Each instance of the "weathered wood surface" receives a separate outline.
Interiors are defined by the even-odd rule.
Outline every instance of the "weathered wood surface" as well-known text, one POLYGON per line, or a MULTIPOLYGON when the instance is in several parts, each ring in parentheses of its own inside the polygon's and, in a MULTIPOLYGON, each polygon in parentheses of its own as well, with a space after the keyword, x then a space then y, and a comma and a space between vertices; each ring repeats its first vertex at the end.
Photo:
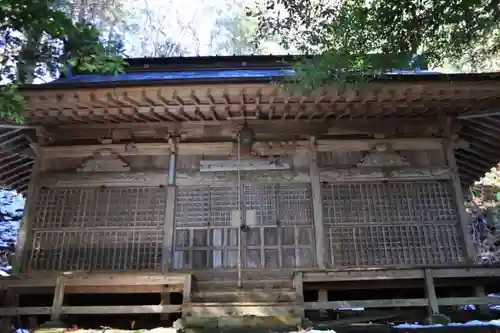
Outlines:
MULTIPOLYGON (((424 268, 412 268, 406 267, 396 268, 377 268, 354 269, 347 270, 339 269, 331 269, 322 271, 304 270, 304 283, 319 282, 324 282, 347 281, 356 280, 360 281, 375 280, 413 279, 424 279, 424 268)), ((500 277, 500 267, 492 267, 462 266, 446 268, 428 267, 434 278, 458 278, 500 277)))
MULTIPOLYGON (((68 275, 68 289, 73 286, 90 287, 117 287, 121 285, 140 285, 149 286, 165 284, 174 285, 183 285, 185 274, 193 274, 199 285, 203 285, 203 290, 220 289, 225 285, 233 287, 236 280, 236 270, 226 270, 222 271, 218 269, 194 272, 174 272, 165 274, 154 272, 133 273, 105 272, 86 273, 82 272, 75 272, 68 275)), ((424 268, 395 267, 389 268, 375 268, 349 269, 329 269, 325 270, 311 269, 300 269, 295 271, 303 273, 303 283, 324 283, 348 281, 395 280, 424 280, 424 268)), ((250 288, 278 288, 288 284, 292 286, 294 270, 269 270, 264 272, 259 269, 243 270, 243 288, 250 288)), ((435 279, 472 278, 493 278, 500 277, 500 267, 480 267, 469 265, 457 265, 453 267, 428 267, 435 279)), ((42 272, 27 274, 20 274, 16 276, 0 278, 0 289, 12 288, 55 287, 57 276, 62 273, 42 272)))
POLYGON ((119 273, 115 272, 105 273, 89 273, 73 272, 75 273, 61 275, 60 273, 54 274, 24 274, 17 277, 5 278, 0 279, 0 289, 12 288, 35 287, 55 287, 58 277, 61 276, 61 282, 68 286, 87 286, 91 287, 96 286, 125 286, 148 285, 183 285, 185 281, 185 276, 190 275, 186 273, 169 273, 165 275, 161 273, 119 273))
MULTIPOLYGON (((429 306, 429 300, 425 298, 416 298, 414 299, 389 299, 367 300, 332 301, 324 302, 308 302, 304 303, 305 309, 315 310, 326 309, 353 308, 381 308, 404 307, 424 307, 429 306)), ((437 306, 446 306, 470 304, 478 305, 489 304, 500 304, 500 299, 493 297, 455 297, 451 298, 441 298, 437 299, 437 306)))
POLYGON ((425 86, 420 82, 407 83, 396 82, 374 83, 363 89, 343 89, 331 88, 324 92, 316 91, 306 96, 291 96, 285 91, 271 84, 233 84, 165 86, 121 87, 67 90, 62 89, 23 91, 27 104, 27 122, 33 124, 73 124, 95 122, 142 122, 146 119, 150 121, 176 124, 181 122, 206 121, 223 121, 246 118, 253 119, 314 119, 341 118, 346 115, 357 118, 382 115, 396 111, 399 117, 413 115, 418 112, 422 116, 435 117, 445 111, 494 108, 497 96, 491 92, 497 88, 494 81, 475 82, 456 82, 452 84, 440 82, 428 82, 425 86), (408 100, 419 101, 408 104, 408 100))
POLYGON ((191 303, 193 304, 183 306, 183 313, 194 316, 211 317, 240 316, 257 316, 261 317, 274 316, 279 316, 300 315, 301 308, 294 304, 288 303, 267 303, 191 303))
MULTIPOLYGON (((315 302, 305 302, 302 306, 295 303, 246 302, 226 303, 194 303, 179 305, 145 305, 123 306, 61 306, 59 314, 100 314, 104 313, 121 314, 170 313, 182 312, 188 315, 213 317, 234 316, 283 316, 299 314, 304 310, 336 309, 343 308, 382 308, 405 307, 425 307, 429 305, 427 299, 384 299, 380 300, 362 300, 315 302)), ((438 299, 439 306, 448 306, 468 304, 481 305, 490 304, 499 305, 500 301, 493 297, 459 297, 457 298, 442 298, 438 299)), ((12 308, 4 307, 0 309, 0 316, 31 315, 45 315, 54 313, 52 307, 16 307, 12 308)))
POLYGON ((149 187, 166 186, 168 180, 166 172, 156 172, 109 172, 93 173, 49 172, 41 174, 40 181, 36 184, 40 187, 55 188, 73 188, 77 187, 92 188, 97 188, 102 186, 109 187, 149 187))
MULTIPOLYGON (((178 313, 182 311, 182 306, 178 305, 135 305, 131 306, 61 306, 59 315, 66 314, 138 314, 161 313, 178 313)), ((17 308, 0 308, 0 316, 29 315, 48 315, 53 314, 51 307, 19 307, 17 308)))
POLYGON ((290 289, 253 289, 251 290, 218 290, 193 292, 192 297, 192 302, 218 302, 222 303, 243 302, 269 302, 273 303, 284 302, 294 302, 296 298, 295 291, 290 289))

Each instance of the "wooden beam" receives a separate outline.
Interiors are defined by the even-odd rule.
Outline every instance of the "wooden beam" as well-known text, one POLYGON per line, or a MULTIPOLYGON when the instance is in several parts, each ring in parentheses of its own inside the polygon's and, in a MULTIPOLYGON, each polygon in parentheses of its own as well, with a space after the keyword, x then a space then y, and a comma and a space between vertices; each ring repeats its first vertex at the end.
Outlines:
MULTIPOLYGON (((156 285, 118 286, 102 286, 99 285, 95 286, 67 286, 65 289, 65 294, 155 294, 155 293, 159 294, 166 291, 171 293, 178 292, 182 292, 184 286, 180 285, 166 285, 168 286, 156 285)), ((54 295, 55 286, 50 287, 16 287, 8 289, 15 290, 20 295, 54 295)))
POLYGON ((316 140, 316 148, 318 152, 345 151, 369 151, 379 144, 389 145, 393 149, 397 151, 400 150, 443 150, 443 140, 438 138, 400 138, 396 139, 370 139, 348 140, 316 140))
MULTIPOLYGON (((322 272, 304 271, 304 283, 321 282, 354 281, 389 280, 424 279, 424 272, 423 268, 416 269, 408 268, 388 268, 386 269, 373 269, 351 270, 338 270, 330 269, 322 272)), ((486 277, 496 278, 500 277, 500 267, 494 267, 489 268, 485 267, 458 267, 456 268, 429 268, 435 278, 445 279, 446 278, 488 278, 486 277)))
MULTIPOLYGON (((202 291, 192 293, 192 303, 201 302, 215 302, 213 301, 222 302, 285 302, 283 301, 294 302, 297 298, 298 293, 297 289, 293 290, 287 289, 262 289, 240 290, 236 290, 224 290, 202 291)), ((297 303, 301 303, 298 300, 297 303)))
MULTIPOLYGON (((349 308, 376 308, 399 307, 425 307, 429 304, 426 299, 384 299, 382 300, 363 300, 341 301, 319 302, 306 302, 303 307, 298 305, 287 303, 200 303, 185 305, 143 305, 121 306, 63 306, 61 309, 61 314, 135 314, 158 313, 175 313, 187 310, 194 315, 211 316, 245 315, 266 316, 285 316, 296 314, 304 309, 311 310, 349 308)), ((457 297, 453 298, 442 298, 437 300, 440 306, 448 306, 468 304, 481 305, 492 304, 496 305, 500 304, 500 299, 493 297, 457 297)), ((15 308, 2 307, 0 310, 0 316, 33 315, 49 315, 52 311, 51 307, 13 307, 15 308)))
MULTIPOLYGON (((182 305, 134 305, 130 306, 62 306, 60 314, 68 315, 73 314, 92 314, 96 315, 103 314, 101 315, 114 314, 138 314, 161 313, 176 313, 182 311, 182 305)), ((0 308, 0 316, 31 315, 47 315, 51 314, 52 308, 50 307, 18 307, 14 308, 0 308)))
POLYGON ((164 155, 169 155, 172 149, 171 145, 167 143, 136 143, 132 150, 128 144, 113 144, 91 145, 61 146, 44 146, 40 147, 40 152, 45 159, 56 158, 79 158, 92 156, 96 152, 103 149, 110 150, 121 156, 125 156, 164 155))
POLYGON ((73 188, 77 187, 94 188, 103 186, 106 187, 148 187, 167 186, 168 181, 166 172, 153 171, 151 172, 82 172, 45 172, 41 173, 37 184, 39 187, 56 188, 73 188))
POLYGON ((178 313, 182 311, 182 305, 133 305, 131 306, 66 306, 62 308, 62 314, 140 314, 163 313, 178 313))
POLYGON ((469 304, 478 305, 500 305, 500 301, 498 297, 453 297, 451 298, 439 298, 438 301, 439 306, 448 306, 465 305, 469 304))
POLYGON ((379 299, 377 300, 358 300, 340 301, 318 302, 309 302, 305 303, 305 309, 312 310, 330 309, 351 308, 376 308, 399 307, 424 307, 428 304, 426 299, 379 299))
MULTIPOLYGON (((436 131, 434 118, 422 118, 418 119, 384 119, 320 120, 247 120, 247 124, 252 127, 258 137, 269 135, 275 136, 292 135, 334 135, 339 136, 343 135, 362 134, 372 135, 376 133, 392 136, 405 133, 417 135, 422 135, 428 132, 436 131)), ((222 121, 184 122, 177 123, 169 122, 158 122, 116 123, 109 124, 95 123, 62 125, 54 129, 48 129, 57 141, 67 138, 73 140, 88 138, 97 138, 105 136, 110 131, 130 130, 136 138, 139 133, 151 132, 152 134, 162 129, 171 134, 182 134, 188 138, 194 138, 202 136, 225 137, 233 137, 243 123, 243 119, 240 120, 222 121)))
MULTIPOLYGON (((400 307, 427 307, 429 304, 428 300, 424 298, 417 298, 413 299, 389 299, 367 300, 330 301, 328 302, 308 302, 304 304, 305 309, 314 310, 348 308, 377 308, 400 307)), ((500 304, 500 299, 493 297, 455 297, 451 298, 443 298, 437 299, 437 304, 440 306, 448 306, 470 304, 478 305, 485 304, 500 304)))
MULTIPOLYGON (((120 273, 116 272, 106 273, 86 273, 73 272, 65 273, 60 279, 64 282, 66 286, 113 286, 162 285, 184 285, 186 273, 170 273, 166 274, 160 273, 120 273)), ((31 287, 55 287, 57 278, 60 273, 49 276, 44 276, 41 274, 29 274, 22 275, 15 279, 8 278, 4 279, 0 279, 0 289, 31 287)))
POLYGON ((1 307, 0 310, 0 317, 9 317, 23 315, 50 315, 52 310, 51 307, 47 306, 45 307, 11 307, 13 308, 7 307, 1 307))
POLYGON ((302 308, 294 304, 288 303, 211 303, 193 303, 182 308, 192 316, 211 316, 215 317, 236 316, 255 316, 259 317, 280 316, 300 315, 302 308))

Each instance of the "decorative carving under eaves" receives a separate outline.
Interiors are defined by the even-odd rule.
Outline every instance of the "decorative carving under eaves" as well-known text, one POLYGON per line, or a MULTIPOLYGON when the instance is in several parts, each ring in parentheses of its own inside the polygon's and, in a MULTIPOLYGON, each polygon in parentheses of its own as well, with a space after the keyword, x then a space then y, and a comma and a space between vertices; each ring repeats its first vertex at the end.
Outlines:
POLYGON ((451 174, 449 170, 441 168, 429 169, 404 168, 388 171, 380 168, 353 168, 349 169, 325 170, 320 170, 320 180, 323 181, 339 182, 350 181, 369 181, 392 180, 398 180, 402 181, 407 180, 414 180, 447 179, 451 178, 451 174))
MULTIPOLYGON (((215 184, 236 183, 238 182, 238 176, 236 172, 206 172, 202 173, 198 172, 187 172, 179 171, 176 175, 176 184, 179 185, 215 184)), ((305 172, 281 171, 272 171, 262 172, 253 171, 249 172, 241 172, 241 182, 250 183, 254 182, 257 183, 271 183, 287 181, 288 182, 309 182, 310 180, 309 174, 305 172)))
POLYGON ((410 165, 401 155, 391 149, 390 145, 380 144, 374 147, 371 151, 366 154, 363 158, 357 165, 359 167, 406 167, 410 165))
POLYGON ((98 187, 102 186, 111 187, 145 187, 167 185, 167 174, 160 172, 114 172, 82 173, 64 173, 52 172, 50 173, 45 173, 40 177, 39 186, 43 186, 51 188, 56 187, 72 188, 73 187, 98 187))
POLYGON ((99 149, 89 158, 76 170, 79 172, 127 172, 131 170, 128 164, 124 159, 111 149, 99 149))

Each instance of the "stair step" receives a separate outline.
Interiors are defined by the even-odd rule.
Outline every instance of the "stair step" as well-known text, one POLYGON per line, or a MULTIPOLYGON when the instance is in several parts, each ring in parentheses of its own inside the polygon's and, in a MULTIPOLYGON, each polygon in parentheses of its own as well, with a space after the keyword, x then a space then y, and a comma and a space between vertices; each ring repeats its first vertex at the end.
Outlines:
POLYGON ((202 290, 192 293, 192 301, 195 302, 294 302, 296 295, 295 291, 291 289, 272 289, 268 288, 262 289, 253 289, 249 290, 235 289, 234 287, 230 289, 208 290, 202 290))

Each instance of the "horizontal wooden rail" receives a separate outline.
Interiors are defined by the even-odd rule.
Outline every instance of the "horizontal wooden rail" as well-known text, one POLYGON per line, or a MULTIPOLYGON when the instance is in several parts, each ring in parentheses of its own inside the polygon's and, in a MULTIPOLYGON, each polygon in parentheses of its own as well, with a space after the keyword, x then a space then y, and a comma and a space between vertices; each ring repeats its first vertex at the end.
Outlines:
MULTIPOLYGON (((332 282, 351 281, 394 280, 400 279, 404 280, 419 279, 424 279, 424 268, 399 269, 397 268, 389 268, 385 269, 377 269, 341 270, 307 271, 303 271, 303 279, 304 283, 325 282, 332 282)), ((431 271, 434 278, 475 278, 500 277, 500 267, 474 267, 464 268, 460 267, 454 268, 434 268, 427 268, 431 271)))
MULTIPOLYGON (((62 314, 109 314, 138 314, 161 313, 179 313, 183 310, 181 305, 134 305, 130 306, 64 306, 60 309, 62 314)), ((14 307, 12 308, 0 308, 0 316, 32 315, 51 315, 51 307, 14 307)))
POLYGON ((18 279, 7 278, 5 279, 0 279, 0 289, 12 288, 35 287, 55 287, 57 280, 57 276, 67 286, 129 286, 146 285, 150 286, 155 285, 183 285, 186 274, 181 273, 153 274, 142 273, 134 274, 129 274, 111 273, 107 274, 103 273, 85 274, 76 273, 65 275, 54 275, 47 277, 33 275, 27 276, 22 276, 18 279))
MULTIPOLYGON (((190 314, 210 316, 247 315, 261 316, 280 315, 290 315, 302 309, 310 310, 352 308, 377 308, 400 307, 428 307, 428 300, 421 298, 416 299, 398 299, 364 300, 335 301, 325 302, 307 302, 302 306, 296 303, 274 303, 256 302, 222 303, 194 303, 179 305, 142 305, 120 306, 61 306, 61 314, 137 314, 160 313, 177 313, 185 311, 190 314)), ((492 297, 456 297, 452 298, 440 298, 437 303, 441 306, 446 306, 470 304, 479 305, 500 305, 500 298, 492 297)), ((33 315, 51 315, 51 307, 12 307, 0 308, 0 316, 33 315)))
MULTIPOLYGON (((351 308, 376 308, 399 307, 425 307, 429 304, 427 299, 423 298, 418 298, 416 299, 390 299, 368 300, 331 301, 327 302, 308 302, 304 304, 305 309, 312 310, 328 309, 351 308)), ((491 304, 496 305, 500 305, 500 298, 494 297, 455 297, 451 298, 442 298, 438 299, 438 304, 441 306, 447 306, 471 304, 478 305, 486 305, 491 304)))

